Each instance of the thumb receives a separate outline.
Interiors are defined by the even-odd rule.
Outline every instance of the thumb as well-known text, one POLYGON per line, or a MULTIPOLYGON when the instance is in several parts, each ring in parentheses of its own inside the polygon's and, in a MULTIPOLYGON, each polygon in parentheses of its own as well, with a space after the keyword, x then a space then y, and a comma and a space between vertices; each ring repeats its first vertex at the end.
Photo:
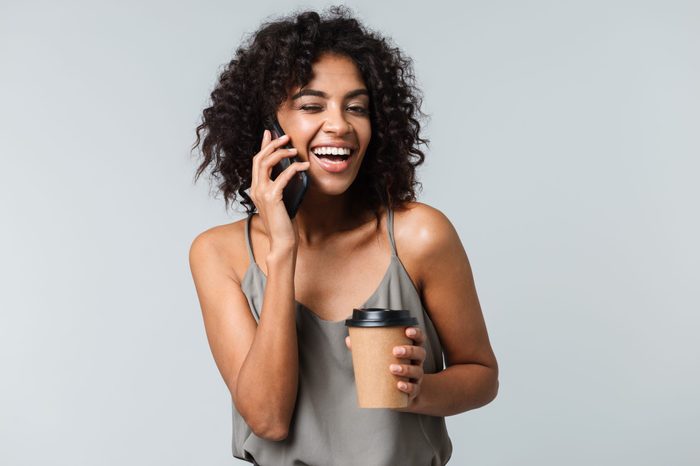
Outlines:
POLYGON ((350 351, 351 349, 351 341, 349 336, 346 336, 345 339, 346 346, 347 346, 350 351))

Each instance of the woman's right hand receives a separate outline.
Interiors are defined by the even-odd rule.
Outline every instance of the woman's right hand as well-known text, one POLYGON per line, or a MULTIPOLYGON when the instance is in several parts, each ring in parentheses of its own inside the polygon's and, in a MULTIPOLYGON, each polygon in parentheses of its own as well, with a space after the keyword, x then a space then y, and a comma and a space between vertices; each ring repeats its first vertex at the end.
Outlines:
POLYGON ((274 181, 270 178, 272 169, 282 158, 296 156, 297 150, 280 148, 290 140, 288 135, 272 140, 270 131, 265 129, 260 150, 253 158, 252 177, 251 181, 250 196, 254 203, 263 222, 270 244, 270 251, 291 247, 296 249, 298 242, 298 232, 295 225, 290 219, 283 202, 283 189, 297 172, 308 169, 310 162, 295 162, 281 172, 274 181))

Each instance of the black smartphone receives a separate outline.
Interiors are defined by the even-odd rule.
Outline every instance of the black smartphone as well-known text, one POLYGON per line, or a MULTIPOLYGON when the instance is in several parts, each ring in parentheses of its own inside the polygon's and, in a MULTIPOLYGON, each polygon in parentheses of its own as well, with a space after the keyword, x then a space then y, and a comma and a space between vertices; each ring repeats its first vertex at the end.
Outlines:
MULTIPOLYGON (((290 219, 294 218, 298 210, 308 186, 309 181, 306 171, 299 171, 292 177, 283 190, 283 201, 290 219)), ((293 162, 300 161, 296 156, 283 158, 272 168, 271 179, 275 180, 283 170, 290 166, 293 162)), ((271 132, 272 139, 278 138, 285 134, 276 118, 271 117, 266 120, 267 129, 271 132)), ((294 148, 290 142, 283 147, 286 148, 294 148)))

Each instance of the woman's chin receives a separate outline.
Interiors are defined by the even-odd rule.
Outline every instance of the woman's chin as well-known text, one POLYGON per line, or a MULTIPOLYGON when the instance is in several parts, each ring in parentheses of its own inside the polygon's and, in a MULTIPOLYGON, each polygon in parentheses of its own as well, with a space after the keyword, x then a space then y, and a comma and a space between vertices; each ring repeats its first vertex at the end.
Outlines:
POLYGON ((325 180, 311 179, 306 195, 335 196, 340 196, 347 192, 351 185, 353 180, 325 180))

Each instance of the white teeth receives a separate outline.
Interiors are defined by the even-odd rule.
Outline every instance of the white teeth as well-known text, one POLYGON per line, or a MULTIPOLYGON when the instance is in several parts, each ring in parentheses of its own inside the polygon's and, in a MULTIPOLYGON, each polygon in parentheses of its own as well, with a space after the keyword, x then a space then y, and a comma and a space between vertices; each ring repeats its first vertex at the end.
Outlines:
POLYGON ((313 150, 314 153, 318 155, 350 155, 351 149, 347 148, 329 147, 318 147, 313 150))

